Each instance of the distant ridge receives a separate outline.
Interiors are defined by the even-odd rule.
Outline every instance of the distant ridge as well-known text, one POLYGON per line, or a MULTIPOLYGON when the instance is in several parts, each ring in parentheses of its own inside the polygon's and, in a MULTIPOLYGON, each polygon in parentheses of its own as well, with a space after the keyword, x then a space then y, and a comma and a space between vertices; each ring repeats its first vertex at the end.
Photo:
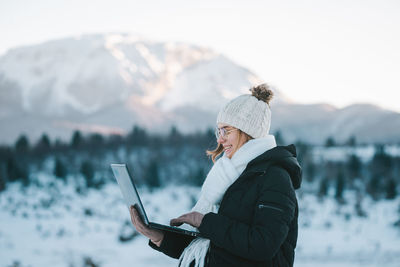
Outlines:
MULTIPOLYGON (((13 143, 21 133, 27 134, 31 140, 36 140, 44 131, 54 138, 69 138, 73 130, 78 129, 84 132, 118 133, 123 134, 129 131, 134 124, 146 127, 149 131, 166 132, 175 124, 183 133, 214 127, 216 115, 221 105, 236 96, 247 92, 251 86, 263 81, 249 70, 236 64, 224 56, 207 48, 181 43, 165 43, 153 41, 129 34, 97 34, 49 41, 42 44, 11 49, 0 58, 0 143, 13 143)), ((370 105, 354 105, 341 109, 326 104, 302 105, 291 102, 280 92, 274 89, 272 131, 281 130, 287 142, 293 142, 300 139, 312 143, 323 143, 329 135, 338 141, 344 141, 354 134, 359 142, 400 142, 400 114, 370 105)))

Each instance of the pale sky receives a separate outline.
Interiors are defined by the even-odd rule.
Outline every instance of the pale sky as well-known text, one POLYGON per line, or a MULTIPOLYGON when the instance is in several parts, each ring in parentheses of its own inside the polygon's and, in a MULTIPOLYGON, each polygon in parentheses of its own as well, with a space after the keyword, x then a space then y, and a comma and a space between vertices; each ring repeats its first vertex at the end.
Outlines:
POLYGON ((178 41, 208 47, 223 54, 237 63, 251 70, 264 80, 274 86, 292 100, 299 103, 329 103, 338 107, 342 107, 354 103, 372 103, 400 113, 400 1, 396 0, 280 0, 204 0, 200 1, 180 0, 114 0, 110 1, 100 0, 87 1, 81 0, 0 0, 0 56, 12 47, 35 44, 50 40, 83 34, 113 32, 136 33, 157 41, 178 41))

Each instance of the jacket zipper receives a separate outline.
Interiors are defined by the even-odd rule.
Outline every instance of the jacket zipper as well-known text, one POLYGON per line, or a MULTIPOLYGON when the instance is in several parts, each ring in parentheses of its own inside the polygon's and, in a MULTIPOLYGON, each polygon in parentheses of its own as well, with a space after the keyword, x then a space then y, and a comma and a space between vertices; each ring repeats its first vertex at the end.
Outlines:
POLYGON ((269 208, 277 210, 281 212, 283 212, 283 210, 277 207, 272 206, 268 205, 260 204, 258 206, 259 209, 264 208, 269 208))
POLYGON ((263 175, 268 171, 266 170, 262 170, 264 171, 259 170, 257 171, 249 171, 249 173, 254 173, 259 174, 259 176, 263 175))

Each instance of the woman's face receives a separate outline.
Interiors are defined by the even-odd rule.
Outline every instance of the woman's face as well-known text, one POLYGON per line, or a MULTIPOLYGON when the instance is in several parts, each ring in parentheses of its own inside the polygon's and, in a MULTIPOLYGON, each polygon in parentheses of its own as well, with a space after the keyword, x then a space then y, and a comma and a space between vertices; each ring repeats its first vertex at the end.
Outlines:
POLYGON ((224 128, 226 134, 223 137, 220 133, 219 139, 218 137, 217 142, 223 146, 225 155, 229 158, 233 158, 232 157, 234 154, 246 141, 245 135, 241 135, 239 130, 227 124, 219 123, 218 126, 219 129, 224 128))

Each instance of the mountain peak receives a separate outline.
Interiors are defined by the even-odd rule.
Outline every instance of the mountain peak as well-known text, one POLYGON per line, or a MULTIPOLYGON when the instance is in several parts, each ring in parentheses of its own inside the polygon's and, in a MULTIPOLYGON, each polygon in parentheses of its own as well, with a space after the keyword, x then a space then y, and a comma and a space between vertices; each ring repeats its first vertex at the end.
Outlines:
POLYGON ((5 101, 0 108, 0 116, 7 120, 11 118, 24 120, 17 116, 30 117, 71 121, 70 126, 94 121, 115 127, 127 128, 132 126, 114 122, 102 111, 118 108, 124 117, 136 118, 132 123, 147 120, 139 119, 141 115, 132 112, 159 114, 160 121, 171 124, 176 116, 175 111, 195 107, 198 112, 211 113, 217 112, 222 103, 235 96, 245 92, 256 83, 260 83, 261 79, 247 69, 240 66, 218 53, 208 48, 182 43, 166 43, 148 40, 139 35, 109 33, 105 34, 84 35, 49 41, 42 44, 16 48, 11 50, 0 58, 0 93, 12 101, 5 101), (101 121, 99 113, 105 121, 101 121))
MULTIPOLYGON (((50 41, 38 45, 14 48, 0 58, 0 123, 1 131, 0 142, 14 142, 19 135, 24 132, 32 139, 37 139, 45 132, 52 137, 69 138, 74 130, 90 131, 106 133, 125 133, 130 130, 134 124, 145 127, 151 131, 168 131, 172 125, 185 132, 191 132, 214 126, 216 116, 220 107, 231 99, 241 94, 248 93, 249 87, 264 82, 249 70, 236 64, 226 57, 208 48, 187 44, 170 42, 166 43, 149 40, 138 35, 111 33, 106 34, 84 35, 50 41)), ((327 137, 332 136, 338 141, 344 141, 354 134, 359 142, 399 142, 400 130, 400 114, 381 109, 373 105, 359 104, 340 109, 328 104, 301 105, 290 101, 277 90, 273 88, 274 96, 271 106, 273 116, 271 131, 281 130, 286 142, 293 142, 299 140, 320 144, 324 142, 327 137)))

